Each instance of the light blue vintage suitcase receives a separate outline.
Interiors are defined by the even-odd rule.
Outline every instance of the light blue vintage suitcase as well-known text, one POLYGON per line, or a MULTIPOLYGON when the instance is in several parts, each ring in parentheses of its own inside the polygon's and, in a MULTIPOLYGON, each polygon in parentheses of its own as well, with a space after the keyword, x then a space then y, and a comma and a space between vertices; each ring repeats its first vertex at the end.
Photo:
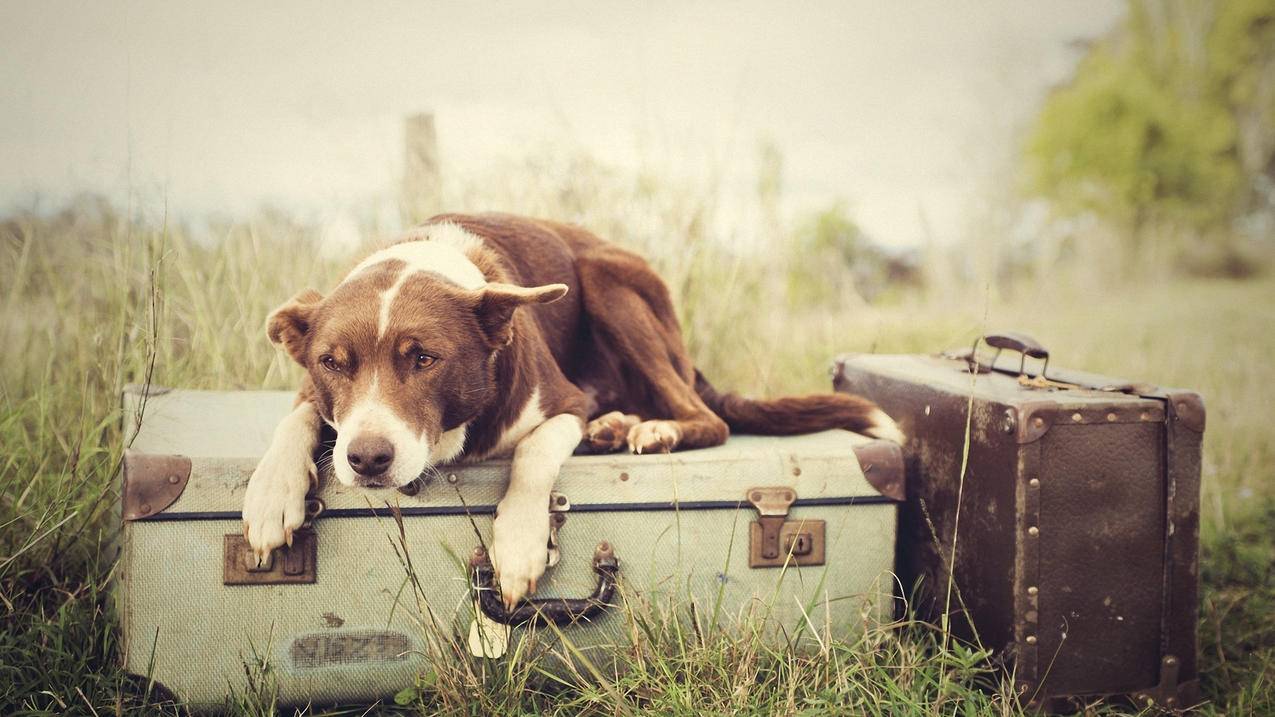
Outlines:
POLYGON ((415 494, 358 491, 326 480, 307 508, 316 518, 288 549, 277 550, 268 571, 246 568, 240 512, 245 486, 279 419, 291 409, 292 394, 284 392, 219 392, 153 389, 146 395, 134 387, 125 393, 126 424, 138 427, 125 458, 120 506, 122 525, 116 591, 127 670, 149 677, 194 706, 217 706, 231 690, 244 690, 245 670, 267 665, 284 704, 355 702, 387 697, 410 684, 430 659, 447 659, 427 635, 461 635, 460 645, 487 660, 529 644, 545 646, 545 669, 587 659, 604 675, 615 670, 629 635, 624 613, 635 605, 682 610, 690 602, 723 630, 748 619, 772 636, 812 633, 849 636, 893 615, 896 504, 902 497, 903 466, 897 445, 838 431, 788 438, 734 437, 722 447, 662 455, 576 456, 565 463, 549 507, 554 531, 551 563, 535 599, 508 616, 491 590, 481 547, 490 537, 490 520, 508 477, 507 460, 452 466, 415 494))

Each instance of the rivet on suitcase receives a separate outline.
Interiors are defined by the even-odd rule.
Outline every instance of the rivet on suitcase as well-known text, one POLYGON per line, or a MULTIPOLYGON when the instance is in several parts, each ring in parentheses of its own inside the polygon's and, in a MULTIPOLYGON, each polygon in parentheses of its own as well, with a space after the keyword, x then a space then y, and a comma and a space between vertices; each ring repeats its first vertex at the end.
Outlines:
POLYGON ((1182 707, 1198 702, 1197 649, 1199 490, 1201 447, 1205 416, 1202 400, 1195 393, 1056 368, 1040 344, 1018 333, 986 336, 995 356, 969 348, 941 355, 846 355, 834 362, 834 388, 870 397, 899 422, 909 441, 905 448, 908 500, 900 516, 900 574, 906 588, 916 587, 918 615, 936 620, 950 607, 955 634, 997 650, 1010 661, 1025 701, 1061 709, 1075 698, 1123 696, 1143 706, 1182 707), (968 462, 961 480, 968 431, 968 462), (948 601, 949 575, 954 588, 948 601))
MULTIPOLYGON (((144 403, 143 419, 125 459, 121 504, 122 527, 116 590, 128 671, 146 674, 193 706, 219 706, 230 689, 243 689, 245 664, 260 656, 270 662, 283 704, 358 702, 393 696, 426 668, 423 622, 436 624, 449 634, 469 635, 469 649, 489 657, 526 635, 542 646, 564 636, 592 663, 614 668, 625 643, 624 601, 635 597, 682 606, 692 599, 703 616, 718 608, 721 626, 741 616, 763 619, 772 638, 792 637, 810 616, 845 637, 893 616, 895 527, 904 469, 898 445, 839 431, 784 438, 740 436, 717 448, 660 455, 576 456, 566 462, 551 501, 550 567, 535 598, 507 614, 490 588, 492 577, 480 545, 490 538, 490 519, 507 481, 507 460, 441 467, 441 475, 415 493, 368 493, 327 480, 308 505, 313 524, 263 566, 245 560, 240 511, 246 482, 294 396, 284 392, 216 392, 133 388, 124 394, 127 422, 144 403), (395 504, 425 605, 417 605, 399 549, 397 519, 385 503, 395 504)), ((559 650, 541 664, 549 670, 565 651, 559 650)))

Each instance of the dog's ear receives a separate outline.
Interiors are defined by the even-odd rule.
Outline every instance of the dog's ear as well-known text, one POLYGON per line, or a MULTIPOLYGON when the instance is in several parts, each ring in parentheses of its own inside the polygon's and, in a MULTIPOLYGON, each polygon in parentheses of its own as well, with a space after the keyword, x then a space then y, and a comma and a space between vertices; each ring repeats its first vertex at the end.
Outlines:
POLYGON ((305 366, 305 354, 314 310, 323 297, 316 290, 308 289, 298 294, 270 314, 267 323, 267 334, 271 342, 284 348, 297 363, 305 366))
POLYGON ((480 290, 475 311, 480 325, 490 344, 494 348, 506 346, 513 340, 512 321, 516 309, 521 306, 536 303, 549 303, 564 297, 568 291, 568 286, 564 284, 552 284, 529 288, 503 283, 490 283, 480 290))

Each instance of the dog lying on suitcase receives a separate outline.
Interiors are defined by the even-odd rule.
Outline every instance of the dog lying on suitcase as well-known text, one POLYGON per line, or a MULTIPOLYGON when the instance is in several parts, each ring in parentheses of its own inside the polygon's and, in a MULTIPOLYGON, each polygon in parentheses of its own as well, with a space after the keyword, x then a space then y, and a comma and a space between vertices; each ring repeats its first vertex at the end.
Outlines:
POLYGON ((317 476, 313 458, 323 421, 336 430, 333 470, 341 484, 371 488, 403 487, 434 466, 456 461, 512 455, 511 477, 493 524, 491 558, 505 603, 511 607, 534 590, 547 562, 550 493, 562 463, 580 446, 591 452, 631 451, 637 454, 714 446, 726 441, 729 431, 776 435, 840 428, 903 442, 896 424, 870 401, 847 393, 759 401, 715 392, 688 357, 667 288, 644 260, 578 227, 505 215, 443 215, 409 232, 401 241, 362 260, 328 296, 304 290, 268 317, 268 337, 307 370, 293 411, 280 423, 246 490, 243 514, 246 538, 260 561, 291 538, 304 519, 304 497, 317 476))

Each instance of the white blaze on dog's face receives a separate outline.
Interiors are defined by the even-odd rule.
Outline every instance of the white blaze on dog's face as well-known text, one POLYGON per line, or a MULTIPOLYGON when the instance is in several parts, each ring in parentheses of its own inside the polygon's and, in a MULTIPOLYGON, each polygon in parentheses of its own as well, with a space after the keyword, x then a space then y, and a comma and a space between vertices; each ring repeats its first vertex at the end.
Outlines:
POLYGON ((436 241, 416 241, 395 245, 364 260, 326 299, 313 291, 304 292, 274 312, 269 321, 268 335, 309 372, 319 413, 338 432, 332 460, 335 475, 342 484, 369 487, 398 487, 410 483, 431 465, 452 460, 463 451, 466 424, 497 396, 495 353, 511 341, 513 312, 524 304, 557 300, 568 290, 560 284, 531 288, 485 282, 482 274, 455 245, 436 241))

